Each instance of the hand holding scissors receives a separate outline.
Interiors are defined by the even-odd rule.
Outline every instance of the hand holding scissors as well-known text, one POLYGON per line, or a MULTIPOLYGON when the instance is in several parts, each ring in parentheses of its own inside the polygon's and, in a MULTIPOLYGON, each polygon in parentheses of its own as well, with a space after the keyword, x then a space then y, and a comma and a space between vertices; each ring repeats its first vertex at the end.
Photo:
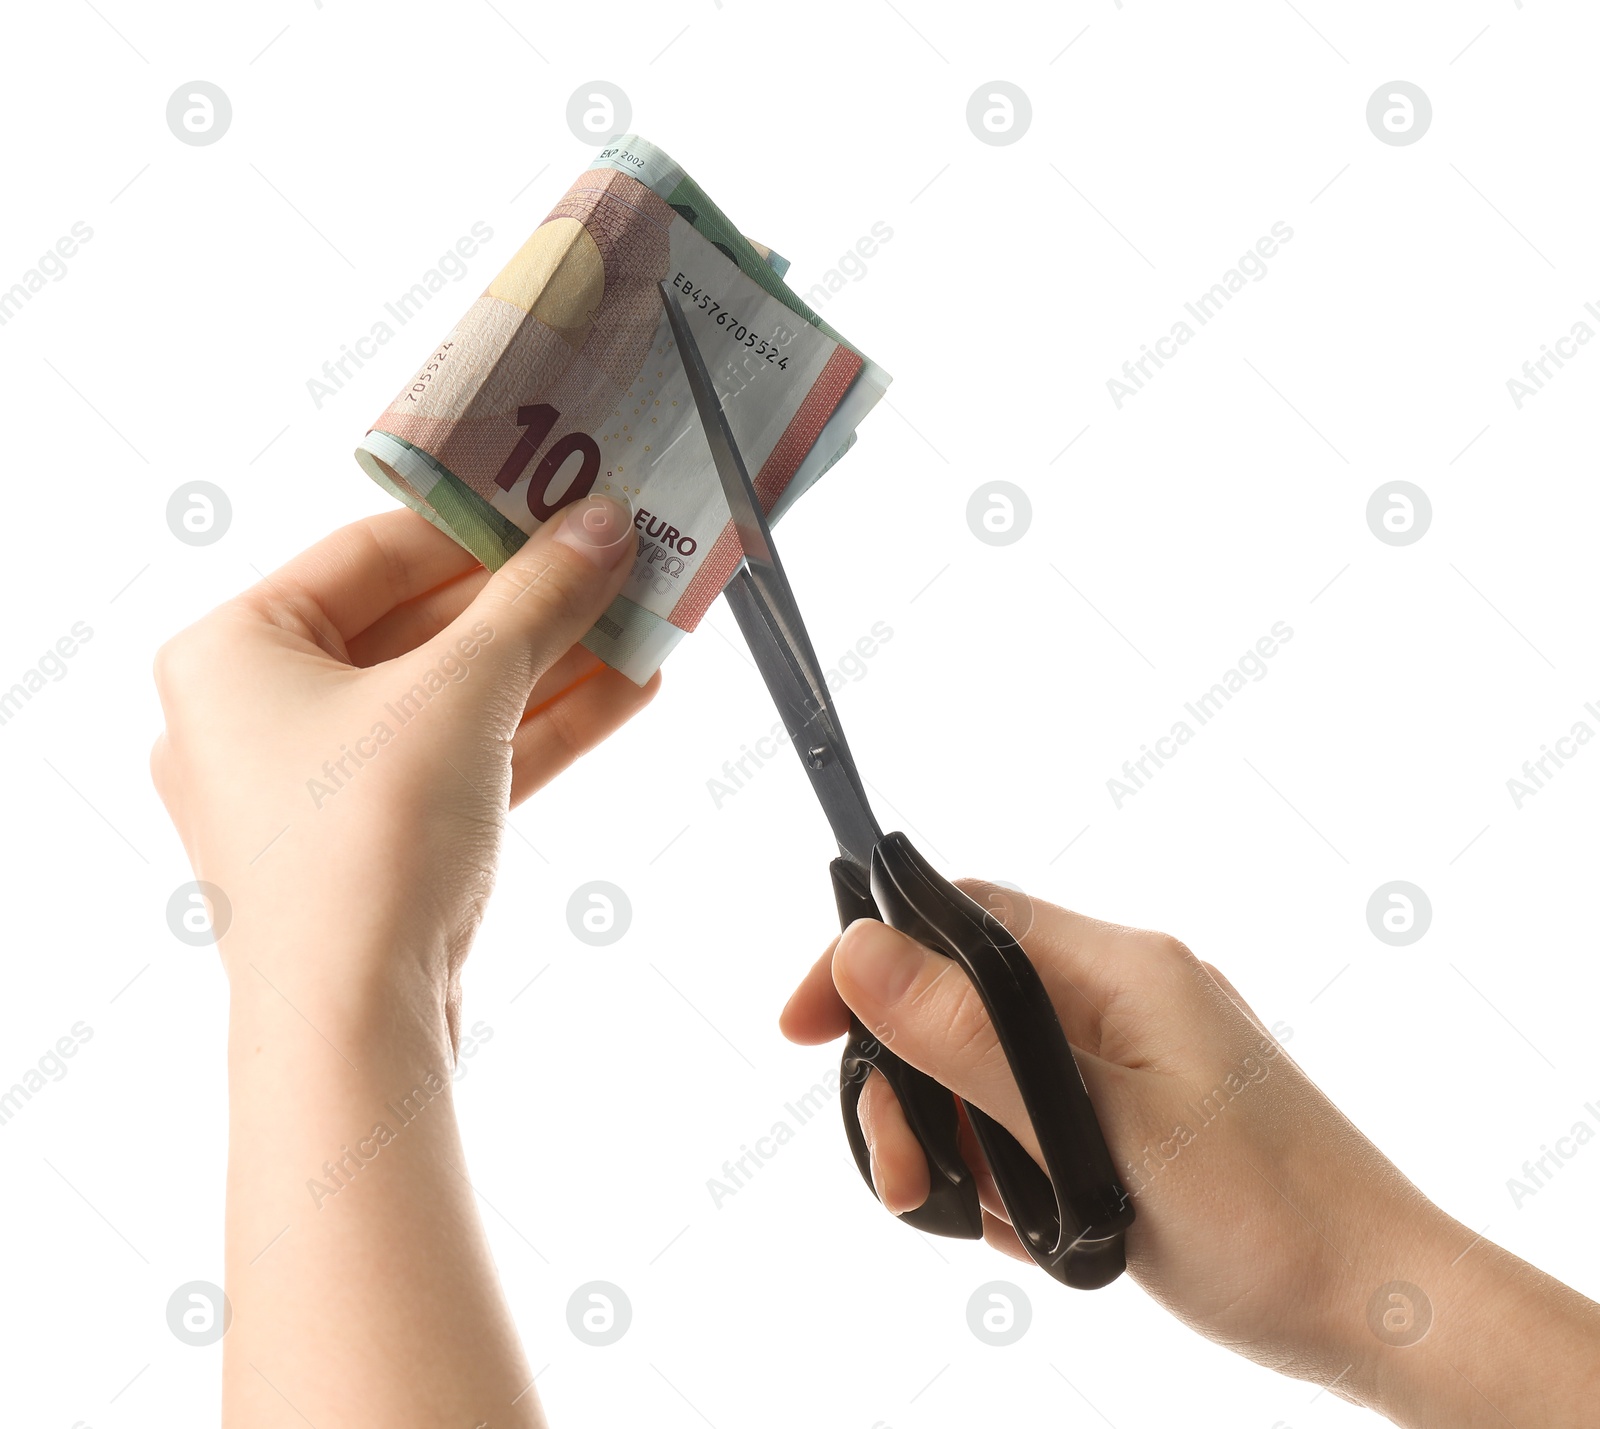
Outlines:
MULTIPOLYGON (((724 592, 837 840, 840 856, 829 865, 842 927, 860 918, 880 919, 959 964, 984 1001, 1042 1149, 1043 1170, 1007 1130, 971 1103, 961 1102, 1012 1222, 1033 1259, 1058 1280, 1078 1288, 1098 1288, 1115 1279, 1125 1267, 1124 1234, 1133 1216, 1055 1009, 1027 955, 1001 923, 933 870, 902 833, 883 834, 873 814, 755 491, 684 312, 665 281, 661 296, 745 558, 724 592)), ((895 1093, 929 1163, 930 1193, 922 1205, 898 1217, 921 1231, 964 1238, 981 1238, 982 1222, 976 1179, 959 1154, 957 1099, 935 1080, 900 1060, 852 1016, 841 1068, 841 1098, 847 1137, 864 1180, 872 1187, 869 1153, 856 1110, 869 1072, 879 1070, 895 1093)))

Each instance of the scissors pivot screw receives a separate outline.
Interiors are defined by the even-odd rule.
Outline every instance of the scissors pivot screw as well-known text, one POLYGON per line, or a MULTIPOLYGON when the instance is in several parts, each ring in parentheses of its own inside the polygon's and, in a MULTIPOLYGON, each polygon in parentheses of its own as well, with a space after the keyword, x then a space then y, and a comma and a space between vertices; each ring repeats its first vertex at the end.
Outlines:
POLYGON ((806 755, 806 762, 811 769, 818 770, 826 765, 828 758, 828 752, 826 746, 816 746, 808 749, 806 755))

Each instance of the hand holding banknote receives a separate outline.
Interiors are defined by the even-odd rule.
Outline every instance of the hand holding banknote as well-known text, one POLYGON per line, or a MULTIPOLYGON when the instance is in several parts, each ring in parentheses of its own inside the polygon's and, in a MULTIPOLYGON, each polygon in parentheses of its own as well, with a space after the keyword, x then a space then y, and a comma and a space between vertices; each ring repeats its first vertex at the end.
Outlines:
POLYGON ((575 643, 625 580, 634 546, 631 510, 593 495, 563 510, 491 577, 468 552, 410 511, 389 512, 338 531, 162 647, 156 670, 168 727, 152 754, 153 773, 200 879, 225 891, 231 926, 218 941, 235 980, 248 959, 277 980, 408 977, 410 993, 454 1008, 458 971, 492 882, 506 812, 649 702, 659 681, 638 688, 575 643), (338 927, 351 968, 330 967, 323 945, 328 928, 338 927), (344 869, 350 881, 326 880, 329 869, 344 869), (254 930, 274 929, 263 945, 254 930))

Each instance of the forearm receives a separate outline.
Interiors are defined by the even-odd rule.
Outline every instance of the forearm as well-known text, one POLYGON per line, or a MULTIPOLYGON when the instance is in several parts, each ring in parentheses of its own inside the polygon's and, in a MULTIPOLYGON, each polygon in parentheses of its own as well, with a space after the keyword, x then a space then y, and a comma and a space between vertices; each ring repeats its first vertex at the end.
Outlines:
POLYGON ((267 980, 244 955, 236 959, 230 1032, 230 1140, 227 1229, 227 1289, 234 1318, 225 1342, 224 1423, 230 1429, 300 1428, 307 1421, 348 1427, 416 1424, 543 1429, 536 1394, 490 1258, 461 1149, 451 1094, 452 1053, 440 996, 420 985, 403 991, 387 985, 337 998, 267 980))
POLYGON ((1368 1300, 1365 1342, 1354 1355, 1353 1396, 1406 1429, 1499 1429, 1506 1424, 1538 1424, 1544 1429, 1581 1429, 1594 1423, 1600 1396, 1600 1306, 1444 1215, 1437 1212, 1404 1259, 1396 1258, 1385 1282, 1400 1282, 1422 1293, 1422 1300, 1402 1288, 1399 1299, 1368 1300), (1385 1304, 1393 1311, 1388 1328, 1383 1323, 1385 1304), (1412 1342, 1424 1316, 1427 1331, 1412 1342))

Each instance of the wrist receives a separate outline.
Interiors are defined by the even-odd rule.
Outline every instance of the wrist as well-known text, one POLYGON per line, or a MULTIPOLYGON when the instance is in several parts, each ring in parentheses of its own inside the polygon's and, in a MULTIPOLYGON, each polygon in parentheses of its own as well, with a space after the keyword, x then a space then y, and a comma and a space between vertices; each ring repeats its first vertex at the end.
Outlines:
POLYGON ((434 896, 427 884, 395 866, 395 860, 354 840, 332 867, 327 849, 295 844, 292 830, 255 866, 241 868, 215 858, 204 859, 205 877, 226 892, 217 922, 217 945, 235 1002, 247 1006, 258 992, 270 985, 291 1002, 317 1002, 333 1014, 359 1014, 364 1007, 410 999, 422 1007, 439 1003, 448 989, 452 968, 459 965, 472 924, 434 896))
POLYGON ((1383 1262, 1369 1261, 1371 1286, 1352 1335, 1350 1376, 1339 1390, 1407 1429, 1466 1429, 1532 1421, 1550 1429, 1577 1429, 1592 1422, 1600 1387, 1600 1307, 1424 1202, 1403 1241, 1391 1245, 1383 1262))
POLYGON ((230 986, 229 1020, 235 1046, 268 1039, 284 1048, 304 1046, 316 1061, 328 1056, 348 1066, 363 1065, 376 1053, 422 1055, 451 1064, 454 1056, 448 1013, 449 977, 439 958, 410 956, 398 948, 370 954, 344 946, 331 946, 324 938, 309 957, 304 946, 287 955, 281 945, 231 940, 223 959, 230 986))

